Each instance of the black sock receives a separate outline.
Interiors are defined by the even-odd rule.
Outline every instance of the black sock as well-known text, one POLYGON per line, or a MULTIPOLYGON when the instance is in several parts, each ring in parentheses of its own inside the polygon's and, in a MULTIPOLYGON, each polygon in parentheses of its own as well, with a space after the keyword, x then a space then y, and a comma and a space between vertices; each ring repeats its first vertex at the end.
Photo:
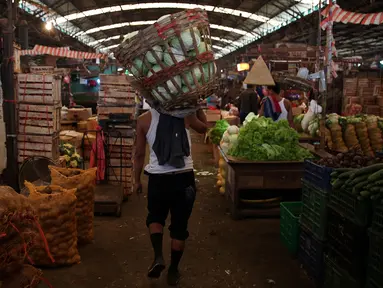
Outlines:
POLYGON ((169 270, 178 271, 178 267, 183 254, 183 250, 173 250, 172 248, 171 253, 171 263, 169 269, 169 270))
POLYGON ((162 246, 163 238, 163 234, 161 233, 153 233, 155 234, 151 234, 150 237, 154 251, 155 257, 155 259, 161 258, 163 257, 162 246))

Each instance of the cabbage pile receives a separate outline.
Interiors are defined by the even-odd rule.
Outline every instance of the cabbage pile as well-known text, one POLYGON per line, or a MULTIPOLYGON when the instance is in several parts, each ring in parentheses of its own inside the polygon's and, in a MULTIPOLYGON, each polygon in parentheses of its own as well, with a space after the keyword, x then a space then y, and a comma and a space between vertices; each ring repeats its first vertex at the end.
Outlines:
POLYGON ((307 158, 312 158, 311 153, 305 149, 299 146, 299 136, 297 132, 289 126, 288 122, 284 120, 277 122, 272 121, 270 118, 261 117, 259 118, 254 118, 245 126, 240 129, 237 143, 229 150, 228 154, 234 157, 254 161, 302 161, 307 158))
POLYGON ((220 144, 222 137, 225 132, 229 126, 228 122, 225 120, 218 120, 215 125, 211 130, 210 128, 209 134, 210 140, 211 140, 213 144, 218 145, 220 144))
MULTIPOLYGON (((168 39, 166 45, 157 45, 152 47, 153 51, 148 51, 145 55, 144 59, 137 58, 133 60, 133 65, 130 70, 130 73, 137 77, 150 77, 162 70, 160 63, 167 67, 175 65, 191 57, 195 57, 199 54, 212 50, 211 45, 207 44, 197 28, 194 28, 194 33, 192 33, 188 30, 182 31, 180 35, 184 46, 187 51, 187 55, 185 55, 178 37, 172 37, 168 39), (194 49, 193 35, 193 34, 198 48, 194 49)), ((176 85, 180 87, 183 93, 191 92, 190 88, 194 90, 196 87, 194 79, 202 86, 203 85, 202 76, 202 70, 204 75, 204 81, 207 82, 212 80, 217 71, 217 68, 214 62, 202 64, 202 69, 198 66, 195 66, 191 71, 184 74, 185 78, 180 75, 174 76, 174 81, 168 81, 152 90, 152 95, 161 102, 171 99, 171 95, 179 94, 178 89, 176 85), (168 88, 169 92, 165 89, 168 88)), ((166 15, 157 20, 157 22, 169 17, 171 15, 166 15)))

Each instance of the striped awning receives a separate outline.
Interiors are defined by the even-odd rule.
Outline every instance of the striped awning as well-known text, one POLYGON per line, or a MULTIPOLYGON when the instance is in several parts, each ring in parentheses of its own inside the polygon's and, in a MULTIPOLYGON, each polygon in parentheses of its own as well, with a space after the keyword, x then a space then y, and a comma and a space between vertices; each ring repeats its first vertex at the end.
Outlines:
POLYGON ((101 59, 109 57, 105 54, 79 51, 74 51, 69 49, 69 47, 52 47, 37 45, 35 45, 33 49, 29 50, 22 50, 20 51, 20 55, 49 55, 61 57, 80 59, 101 59))
MULTIPOLYGON (((331 9, 332 9, 332 16, 333 22, 338 22, 346 24, 350 23, 354 24, 371 25, 378 25, 383 24, 383 12, 373 13, 359 13, 347 11, 343 10, 339 5, 333 5, 331 9)), ((330 13, 330 6, 328 6, 322 11, 322 15, 327 18, 321 23, 323 29, 328 23, 328 17, 330 13)))

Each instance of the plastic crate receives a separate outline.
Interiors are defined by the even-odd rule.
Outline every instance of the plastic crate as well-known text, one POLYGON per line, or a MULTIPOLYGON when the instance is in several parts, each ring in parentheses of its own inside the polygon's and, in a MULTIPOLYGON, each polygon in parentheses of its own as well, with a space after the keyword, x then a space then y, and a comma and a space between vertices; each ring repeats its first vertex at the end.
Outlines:
POLYGON ((309 160, 305 160, 304 167, 304 180, 308 181, 311 184, 322 190, 327 191, 331 191, 331 174, 333 170, 332 168, 324 166, 319 165, 309 160))
POLYGON ((356 278, 359 279, 365 279, 368 250, 369 243, 368 242, 367 228, 356 225, 356 224, 330 208, 328 217, 328 255, 331 259, 334 262, 341 268, 345 270, 356 278))
POLYGON ((356 223, 357 225, 362 226, 369 226, 371 223, 372 210, 372 206, 371 201, 367 200, 358 200, 356 195, 353 195, 350 191, 338 190, 333 190, 330 194, 328 206, 332 208, 338 212, 345 217, 356 223))
POLYGON ((323 287, 326 288, 362 288, 364 285, 364 281, 358 280, 353 278, 348 272, 341 268, 329 258, 325 256, 325 272, 324 283, 323 287))
POLYGON ((321 241, 325 241, 327 232, 327 207, 329 195, 328 193, 313 186, 310 183, 303 179, 302 182, 302 200, 303 204, 301 217, 300 222, 321 241))
POLYGON ((299 220, 301 212, 302 206, 302 202, 284 202, 280 204, 280 232, 281 240, 288 249, 293 255, 296 255, 299 245, 299 237, 300 229, 299 220))
POLYGON ((383 287, 383 235, 376 233, 373 229, 369 229, 369 237, 370 245, 368 263, 368 275, 371 280, 375 283, 379 285, 379 287, 383 287))
POLYGON ((383 205, 377 205, 379 206, 375 206, 372 222, 371 228, 374 232, 383 234, 383 205))
POLYGON ((314 235, 308 231, 306 227, 301 226, 300 240, 299 245, 298 258, 302 264, 308 275, 318 284, 323 284, 324 278, 324 254, 325 244, 317 239, 316 239, 314 235))

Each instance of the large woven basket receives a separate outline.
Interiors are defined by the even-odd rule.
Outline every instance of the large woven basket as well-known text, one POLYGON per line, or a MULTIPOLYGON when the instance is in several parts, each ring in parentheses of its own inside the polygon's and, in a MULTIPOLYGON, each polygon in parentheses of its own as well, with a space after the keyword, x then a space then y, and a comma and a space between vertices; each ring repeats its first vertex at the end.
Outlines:
POLYGON ((114 51, 115 57, 123 65, 134 75, 135 79, 132 85, 139 89, 142 95, 152 107, 163 113, 175 116, 184 115, 195 111, 199 100, 211 96, 216 88, 215 74, 217 69, 214 60, 214 55, 212 50, 208 18, 206 12, 200 9, 193 9, 162 17, 154 24, 141 31, 133 38, 120 44, 114 51))

